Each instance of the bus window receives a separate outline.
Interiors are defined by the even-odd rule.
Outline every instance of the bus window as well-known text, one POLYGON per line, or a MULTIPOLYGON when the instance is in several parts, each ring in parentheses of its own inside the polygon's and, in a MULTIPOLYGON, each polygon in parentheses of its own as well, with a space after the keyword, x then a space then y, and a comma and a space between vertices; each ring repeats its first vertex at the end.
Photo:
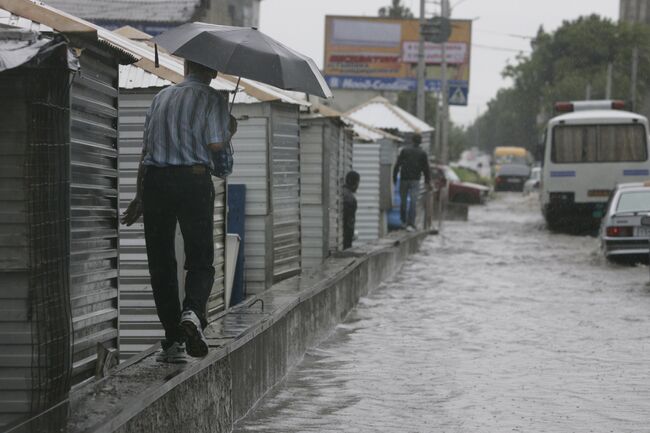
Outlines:
POLYGON ((609 162, 636 162, 648 160, 646 138, 644 126, 639 124, 617 124, 615 125, 561 125, 554 128, 553 133, 553 142, 551 152, 551 160, 555 163, 586 163, 609 162))

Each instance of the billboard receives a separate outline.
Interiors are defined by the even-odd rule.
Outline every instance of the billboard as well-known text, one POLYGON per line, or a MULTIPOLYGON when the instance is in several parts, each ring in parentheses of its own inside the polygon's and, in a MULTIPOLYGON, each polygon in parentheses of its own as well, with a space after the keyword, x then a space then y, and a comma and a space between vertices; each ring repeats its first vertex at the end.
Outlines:
MULTIPOLYGON (((400 19, 342 16, 327 16, 325 30, 325 52, 324 67, 325 77, 331 89, 348 89, 398 91, 415 91, 417 87, 417 70, 420 22, 416 19, 400 19)), ((445 47, 448 66, 447 75, 449 82, 449 103, 455 105, 467 105, 469 82, 471 47, 471 20, 452 20, 452 33, 445 47)), ((439 92, 441 88, 441 77, 442 45, 428 42, 425 44, 426 74, 425 90, 439 92)))

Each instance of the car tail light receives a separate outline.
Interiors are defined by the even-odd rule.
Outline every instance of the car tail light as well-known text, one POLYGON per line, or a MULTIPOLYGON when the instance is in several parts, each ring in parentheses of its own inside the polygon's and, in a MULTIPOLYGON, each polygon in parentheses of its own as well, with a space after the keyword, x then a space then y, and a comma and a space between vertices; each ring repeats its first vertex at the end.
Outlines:
POLYGON ((609 226, 606 230, 607 236, 612 237, 633 237, 633 227, 629 226, 609 226))

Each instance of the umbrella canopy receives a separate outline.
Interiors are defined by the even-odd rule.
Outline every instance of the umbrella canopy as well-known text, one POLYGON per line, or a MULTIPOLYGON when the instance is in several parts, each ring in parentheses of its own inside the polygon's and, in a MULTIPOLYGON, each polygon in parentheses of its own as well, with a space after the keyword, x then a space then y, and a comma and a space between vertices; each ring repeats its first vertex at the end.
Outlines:
POLYGON ((282 89, 307 93, 326 98, 330 98, 332 94, 319 70, 313 60, 289 48, 254 28, 225 26, 196 22, 182 25, 166 32, 154 38, 154 42, 164 48, 172 54, 227 74, 246 78, 269 84, 282 89))

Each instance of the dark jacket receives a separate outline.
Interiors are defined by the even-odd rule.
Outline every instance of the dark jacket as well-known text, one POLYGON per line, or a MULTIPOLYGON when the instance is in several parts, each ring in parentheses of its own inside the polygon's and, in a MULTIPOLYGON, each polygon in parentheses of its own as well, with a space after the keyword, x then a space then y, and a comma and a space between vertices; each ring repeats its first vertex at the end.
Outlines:
POLYGON ((431 175, 427 155, 420 147, 406 147, 401 151, 394 168, 393 173, 393 182, 397 181, 398 174, 401 171, 400 179, 407 181, 420 180, 422 174, 424 174, 425 182, 429 183, 431 179, 431 175))
POLYGON ((355 196, 351 189, 345 184, 342 189, 343 207, 343 248, 346 249, 351 248, 354 235, 357 206, 357 201, 355 196))

